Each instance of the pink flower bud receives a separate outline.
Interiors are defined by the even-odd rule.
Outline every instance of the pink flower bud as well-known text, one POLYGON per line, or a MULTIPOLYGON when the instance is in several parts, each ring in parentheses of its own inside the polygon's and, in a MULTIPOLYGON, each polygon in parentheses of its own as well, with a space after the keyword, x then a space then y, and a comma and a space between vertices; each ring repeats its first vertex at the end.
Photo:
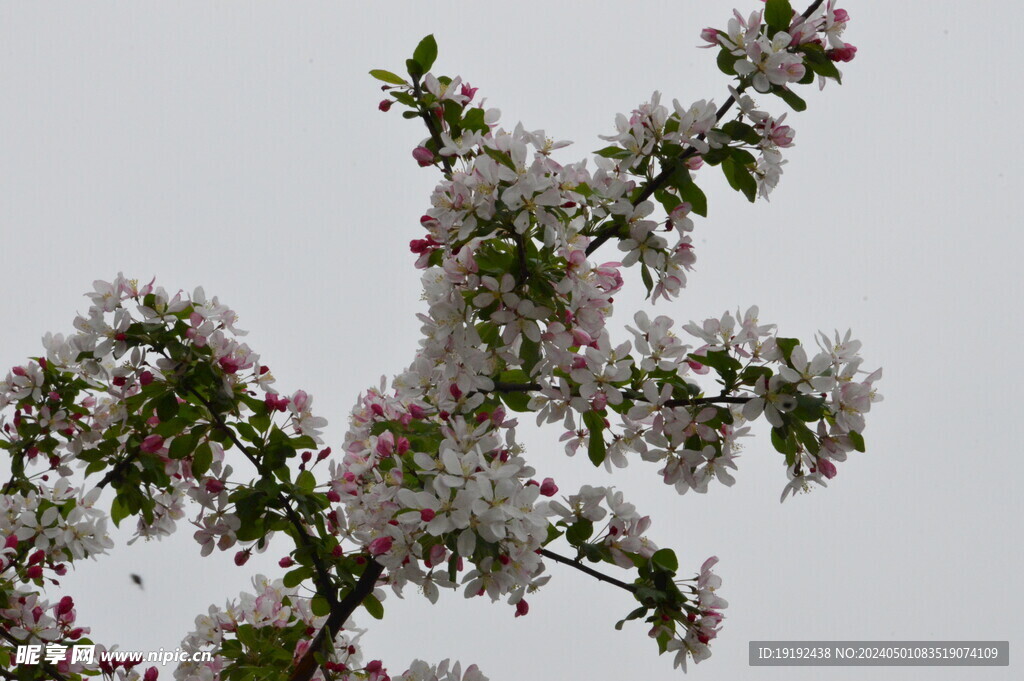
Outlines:
POLYGON ((833 12, 834 18, 836 22, 844 23, 849 21, 850 17, 846 9, 835 9, 833 12))
POLYGON ((378 105, 378 109, 383 112, 387 112, 393 105, 394 101, 390 99, 383 99, 378 105))
POLYGON ((817 470, 821 472, 827 479, 831 479, 835 477, 837 473, 837 468, 830 460, 822 458, 817 461, 817 470))
POLYGON ((19 540, 15 534, 11 534, 11 535, 7 537, 4 544, 4 548, 9 549, 13 549, 17 547, 19 540))
POLYGON ((41 577, 43 573, 42 567, 38 565, 32 565, 26 569, 26 577, 30 579, 36 579, 41 577))
POLYGON ((371 556, 377 556, 388 552, 392 548, 393 540, 390 536, 382 536, 372 540, 367 548, 371 556))
POLYGON ((289 568, 295 564, 294 560, 290 557, 285 556, 279 560, 279 566, 282 568, 289 568))
POLYGON ((540 494, 549 497, 554 496, 559 490, 559 489, 552 478, 549 477, 544 479, 540 487, 540 494))
POLYGON ((420 517, 423 522, 430 522, 435 518, 436 514, 434 510, 430 509, 422 509, 420 512, 420 517))
POLYGON ((460 94, 467 98, 466 102, 467 104, 473 99, 478 88, 471 87, 468 83, 464 83, 461 87, 460 94))
POLYGON ((205 487, 206 491, 212 494, 216 494, 220 492, 225 488, 223 482, 215 478, 208 478, 205 483, 205 487))
POLYGON ((708 27, 703 29, 700 34, 700 38, 711 45, 718 45, 718 37, 719 33, 716 29, 708 27))
POLYGON ((56 607, 56 612, 58 616, 64 615, 70 612, 74 607, 74 603, 72 597, 68 596, 64 596, 59 602, 56 607))
POLYGON ((412 153, 413 157, 421 167, 433 165, 434 161, 434 153, 425 147, 421 146, 414 149, 412 153))
POLYGON ((843 47, 830 50, 827 54, 832 61, 841 62, 849 62, 854 59, 857 51, 857 47, 845 42, 843 47))
POLYGON ((45 552, 41 549, 39 549, 29 555, 27 563, 30 565, 34 565, 43 561, 45 557, 45 552))
POLYGON ((520 600, 516 605, 515 617, 525 616, 529 611, 529 606, 526 600, 520 600))
POLYGON ((149 667, 146 671, 143 677, 143 681, 156 681, 158 678, 158 671, 156 667, 149 667))
POLYGON ((326 493, 326 497, 331 503, 336 503, 340 502, 341 498, 338 492, 334 490, 330 490, 326 493))
POLYGON ((251 550, 247 550, 249 549, 237 552, 234 557, 234 562, 236 566, 243 566, 249 559, 251 555, 251 550))
POLYGON ((148 453, 154 453, 161 449, 164 442, 164 438, 155 434, 153 434, 146 437, 143 441, 140 447, 141 451, 148 453))

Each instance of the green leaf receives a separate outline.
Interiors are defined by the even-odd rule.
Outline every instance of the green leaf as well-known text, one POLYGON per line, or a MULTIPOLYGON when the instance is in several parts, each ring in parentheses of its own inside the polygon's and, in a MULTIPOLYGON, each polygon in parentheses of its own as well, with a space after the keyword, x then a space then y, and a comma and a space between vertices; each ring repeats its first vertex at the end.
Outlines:
POLYGON ((481 108, 471 108, 466 114, 462 121, 462 129, 484 133, 488 132, 489 128, 484 119, 485 111, 481 108))
POLYGON ((735 64, 740 58, 732 54, 726 49, 722 47, 717 58, 717 64, 720 70, 725 74, 731 76, 736 76, 737 74, 734 67, 735 64))
POLYGON ((678 188, 679 194, 683 201, 688 202, 692 207, 692 212, 707 218, 707 198, 703 192, 697 184, 691 182, 678 188))
POLYGON ((172 459, 182 459, 189 455, 194 449, 196 437, 190 434, 188 435, 182 435, 174 438, 171 443, 168 450, 168 456, 172 459))
POLYGON ((517 391, 502 392, 499 398, 513 411, 521 413, 530 411, 529 404, 531 397, 529 393, 517 391))
POLYGON ((730 371, 735 372, 742 368, 742 364, 725 350, 708 351, 704 356, 691 353, 687 356, 694 361, 714 369, 719 372, 730 371))
POLYGON ((406 85, 408 84, 406 80, 395 74, 385 70, 375 69, 369 72, 370 75, 377 79, 386 83, 397 85, 406 85))
POLYGON ((418 62, 414 59, 411 58, 406 60, 406 64, 407 70, 410 76, 414 78, 418 78, 423 75, 424 71, 418 62))
POLYGON ((654 283, 649 269, 646 264, 641 264, 641 274, 642 280, 649 295, 654 287, 654 283))
POLYGON ((567 541, 574 546, 578 546, 586 542, 593 534, 594 529, 593 522, 587 519, 578 519, 575 523, 568 528, 565 535, 567 541))
POLYGON ((767 0, 765 11, 765 20, 768 26, 776 31, 784 31, 788 29, 793 16, 793 10, 789 0, 767 0))
POLYGON ((129 516, 130 514, 127 508, 121 501, 120 494, 112 500, 110 516, 115 525, 118 526, 121 520, 129 516))
POLYGON ((161 422, 165 422, 174 418, 178 414, 179 406, 176 396, 173 392, 166 393, 156 401, 155 407, 158 417, 161 422))
POLYGON ((434 36, 431 34, 422 39, 414 51, 413 58, 421 68, 423 73, 429 72, 437 56, 438 50, 434 36))
POLYGON ((861 434, 855 431, 851 431, 847 434, 856 451, 863 453, 866 449, 864 440, 861 434))
POLYGON ((777 87, 772 90, 773 92, 787 103, 793 110, 800 112, 806 110, 807 106, 805 101, 800 97, 790 90, 782 87, 777 87))
POLYGON ((527 373, 531 373, 533 369, 541 359, 541 348, 540 343, 531 340, 523 336, 519 355, 522 361, 523 368, 527 373))
POLYGON ((602 433, 591 431, 588 441, 588 457, 595 466, 600 466, 603 462, 606 456, 606 445, 602 433))
POLYGON ((794 348, 800 344, 799 339, 787 338, 781 338, 777 337, 775 340, 778 347, 782 353, 787 363, 791 363, 791 355, 794 348))
POLYGON ((379 620, 383 618, 384 612, 383 606, 379 600, 372 594, 368 594, 363 601, 363 605, 371 616, 379 620))
POLYGON ((195 450, 193 454, 191 469, 194 476, 198 478, 206 474, 210 467, 213 459, 211 447, 208 441, 203 441, 195 450))
POLYGON ((609 146, 593 152, 595 154, 604 158, 617 159, 622 159, 631 155, 631 152, 618 146, 609 146))
POLYGON ((330 604, 325 597, 317 593, 311 600, 310 606, 314 615, 319 616, 324 616, 330 614, 330 604))
POLYGON ((657 550, 652 556, 652 560, 655 565, 663 569, 674 573, 678 568, 678 560, 674 552, 669 548, 657 550))
POLYGON ((316 485, 316 481, 314 475, 308 470, 304 470, 299 475, 295 483, 298 488, 303 491, 308 493, 312 491, 316 485))
POLYGON ((283 579, 284 586, 288 588, 294 588, 303 582, 303 581, 312 576, 313 570, 310 566, 301 566, 286 573, 283 579))
POLYGON ((749 125, 736 120, 732 120, 722 126, 722 131, 728 135, 731 139, 745 142, 754 145, 758 144, 761 138, 754 128, 749 125))
POLYGON ((722 170, 732 188, 743 193, 751 203, 755 201, 757 190, 757 184, 747 167, 737 162, 732 155, 722 162, 722 170))

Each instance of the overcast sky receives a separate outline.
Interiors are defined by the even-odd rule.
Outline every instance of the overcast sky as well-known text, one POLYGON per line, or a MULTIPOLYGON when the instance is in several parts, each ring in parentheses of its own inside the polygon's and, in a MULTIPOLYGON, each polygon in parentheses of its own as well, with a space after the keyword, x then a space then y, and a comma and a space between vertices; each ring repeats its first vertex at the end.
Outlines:
MULTIPOLYGON (((713 52, 695 49, 701 27, 726 25, 732 1, 550 3, 525 0, 514 3, 261 3, 183 2, 0 3, 0 257, 5 294, 0 299, 0 367, 38 353, 43 332, 69 332, 92 281, 124 274, 186 291, 201 285, 237 310, 251 345, 273 369, 282 392, 302 388, 315 396, 315 411, 331 420, 327 440, 339 443, 358 392, 405 367, 417 347, 420 286, 408 248, 438 175, 415 166, 409 151, 425 135, 416 123, 376 111, 381 94, 369 68, 399 70, 420 37, 434 32, 441 49, 434 71, 465 77, 504 117, 576 142, 558 157, 569 162, 601 146, 615 119, 660 89, 667 100, 725 99, 728 82, 716 69, 713 52)), ((828 487, 778 504, 786 473, 763 428, 745 446, 735 486, 680 498, 643 462, 613 476, 562 454, 557 430, 524 433, 531 463, 567 491, 583 483, 617 485, 654 521, 650 537, 677 550, 685 573, 717 554, 728 615, 710 660, 689 672, 694 679, 862 679, 866 671, 850 668, 748 668, 747 642, 762 639, 901 640, 1023 640, 1020 478, 1024 472, 1018 407, 1022 240, 1016 213, 1022 188, 1018 27, 1024 19, 1019 2, 850 2, 847 40, 860 48, 842 87, 804 88, 809 110, 788 116, 797 142, 772 202, 750 205, 709 168, 698 179, 710 197, 710 214, 695 227, 698 267, 681 299, 654 308, 683 322, 758 303, 762 320, 810 343, 814 331, 851 328, 864 343, 865 368, 884 366, 883 401, 868 415, 867 454, 852 455, 828 487)), ((641 625, 612 628, 633 607, 627 595, 554 564, 552 582, 532 599, 529 617, 513 619, 513 608, 447 592, 435 607, 417 595, 385 602, 386 617, 363 638, 368 659, 380 658, 395 675, 413 658, 475 661, 492 680, 677 678, 641 625)), ((111 557, 81 566, 64 584, 96 638, 129 649, 174 648, 208 605, 236 596, 258 570, 274 577, 285 545, 236 569, 228 552, 202 560, 187 525, 172 540, 117 548, 111 557), (130 572, 144 576, 145 592, 129 583, 130 572)), ((1011 669, 874 668, 869 676, 881 679, 1010 679, 1011 669)), ((626 323, 644 301, 633 288, 617 298, 616 323, 626 323)), ((762 97, 761 105, 782 114, 782 101, 762 97)))

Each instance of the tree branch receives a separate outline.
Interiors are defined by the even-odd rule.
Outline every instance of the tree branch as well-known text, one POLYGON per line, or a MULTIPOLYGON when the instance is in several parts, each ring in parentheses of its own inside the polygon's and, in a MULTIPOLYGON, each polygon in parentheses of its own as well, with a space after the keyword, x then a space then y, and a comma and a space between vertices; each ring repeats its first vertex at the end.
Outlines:
POLYGON ((539 552, 543 556, 581 571, 601 581, 612 584, 632 593, 636 591, 636 586, 626 583, 597 571, 585 565, 577 560, 570 559, 546 549, 541 548, 539 552))
MULTIPOLYGON (((687 398, 667 400, 663 406, 669 407, 692 406, 711 404, 744 404, 750 401, 753 397, 741 397, 720 395, 713 397, 687 398)), ((499 392, 503 393, 514 392, 528 392, 542 390, 542 385, 535 383, 513 383, 498 381, 494 381, 494 388, 491 392, 499 392)), ((622 390, 623 395, 631 399, 647 401, 644 395, 633 390, 622 390)))
MULTIPOLYGON (((68 678, 60 673, 51 665, 44 661, 42 665, 53 681, 68 681, 68 678)), ((0 636, 16 647, 21 645, 25 645, 25 643, 16 639, 6 631, 0 628, 0 636)), ((16 676, 9 676, 6 678, 19 678, 16 676)))
POLYGON ((341 602, 332 605, 327 621, 324 626, 316 636, 290 676, 288 681, 308 681, 316 671, 315 654, 323 649, 328 640, 333 642, 334 638, 345 622, 366 597, 371 594, 379 577, 383 571, 383 566, 371 558, 362 575, 353 589, 345 596, 341 602))
MULTIPOLYGON (((444 145, 433 119, 432 113, 419 104, 419 115, 423 119, 431 138, 434 142, 438 149, 437 155, 440 160, 446 176, 451 179, 453 170, 449 159, 441 155, 440 150, 444 145)), ((413 94, 416 99, 418 104, 422 94, 419 77, 412 77, 413 89, 413 94)))

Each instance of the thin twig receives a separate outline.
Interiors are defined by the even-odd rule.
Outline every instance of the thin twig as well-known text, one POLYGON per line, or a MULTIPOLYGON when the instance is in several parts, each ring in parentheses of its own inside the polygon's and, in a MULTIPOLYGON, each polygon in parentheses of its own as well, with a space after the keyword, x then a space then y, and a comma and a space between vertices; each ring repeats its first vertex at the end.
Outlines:
MULTIPOLYGON (((437 155, 440 160, 447 178, 451 179, 453 171, 451 164, 448 158, 441 155, 440 150, 444 145, 434 121, 432 112, 419 105, 419 115, 424 121, 431 138, 434 142, 438 149, 437 155)), ((412 78, 413 88, 413 94, 418 104, 422 94, 419 78, 417 75, 412 78)))
POLYGON ((597 571, 576 560, 570 559, 547 549, 540 549, 540 554, 555 561, 574 568, 583 572, 601 581, 612 584, 632 593, 636 591, 636 586, 626 583, 597 571))

